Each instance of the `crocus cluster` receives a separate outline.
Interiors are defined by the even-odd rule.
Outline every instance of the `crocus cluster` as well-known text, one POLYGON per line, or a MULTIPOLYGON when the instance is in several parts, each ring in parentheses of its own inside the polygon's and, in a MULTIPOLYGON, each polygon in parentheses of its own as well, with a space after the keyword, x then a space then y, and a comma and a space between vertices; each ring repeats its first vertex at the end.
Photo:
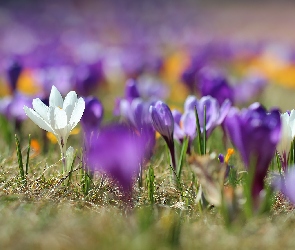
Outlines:
POLYGON ((125 96, 117 101, 115 109, 115 114, 120 115, 121 119, 133 128, 137 133, 145 135, 147 145, 146 150, 147 150, 146 154, 147 158, 151 157, 153 149, 155 145, 155 132, 150 119, 149 109, 151 105, 152 105, 156 102, 151 99, 143 99, 140 94, 138 87, 138 83, 134 80, 130 79, 126 82, 125 91, 125 96))
POLYGON ((193 74, 193 79, 188 79, 190 82, 190 87, 193 83, 194 88, 201 96, 205 96, 209 95, 213 97, 217 100, 220 105, 227 99, 232 103, 241 105, 242 104, 247 104, 261 93, 264 88, 266 84, 266 79, 258 74, 250 73, 240 80, 235 83, 229 81, 228 77, 219 69, 202 65, 204 66, 200 68, 196 68, 193 74))
POLYGON ((267 173, 269 165, 275 153, 276 147, 281 138, 281 122, 279 110, 272 110, 269 112, 262 106, 258 103, 254 103, 246 109, 240 111, 236 108, 231 108, 225 120, 225 127, 233 144, 239 151, 246 168, 250 174, 253 174, 253 179, 251 187, 251 192, 254 202, 254 206, 258 207, 259 201, 259 196, 264 187, 264 179, 267 173))
POLYGON ((203 134, 204 128, 204 105, 206 108, 206 134, 208 138, 216 127, 222 124, 231 106, 231 102, 227 99, 223 102, 221 106, 219 105, 217 100, 210 96, 205 96, 198 100, 198 98, 194 96, 188 96, 184 104, 184 113, 181 115, 178 111, 173 111, 175 122, 175 127, 174 138, 182 142, 184 136, 188 136, 192 142, 196 136, 196 109, 198 114, 201 130, 203 134))

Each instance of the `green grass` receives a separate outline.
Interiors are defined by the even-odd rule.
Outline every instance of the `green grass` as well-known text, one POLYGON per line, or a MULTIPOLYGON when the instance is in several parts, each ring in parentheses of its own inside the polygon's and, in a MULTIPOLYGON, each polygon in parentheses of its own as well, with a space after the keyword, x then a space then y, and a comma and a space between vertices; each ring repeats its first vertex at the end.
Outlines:
MULTIPOLYGON (((95 174, 87 193, 85 190, 81 165, 80 140, 79 136, 71 136, 68 144, 79 150, 70 176, 72 181, 68 183, 69 173, 62 174, 62 163, 59 159, 59 150, 57 145, 49 145, 49 151, 30 158, 26 183, 22 181, 19 169, 19 164, 14 141, 8 138, 0 144, 0 249, 199 249, 267 249, 290 249, 295 247, 295 214, 292 206, 281 195, 277 194, 273 207, 269 213, 246 220, 241 214, 237 215, 230 228, 226 227, 220 211, 213 207, 201 210, 196 199, 197 193, 196 186, 196 179, 188 162, 184 161, 183 170, 181 178, 181 192, 175 185, 172 179, 165 145, 162 139, 158 140, 154 156, 143 171, 143 183, 141 188, 135 180, 132 198, 127 202, 122 200, 122 195, 118 187, 104 176, 95 174), (147 176, 149 166, 154 170, 154 195, 150 196, 147 176)), ((32 138, 37 138, 41 141, 41 134, 39 129, 28 120, 23 129, 23 133, 20 139, 23 163, 25 167, 28 142, 28 133, 32 134, 32 138)), ((217 129, 212 135, 207 145, 208 149, 217 153, 227 153, 223 145, 221 130, 217 129)), ((236 165, 239 171, 244 169, 237 152, 231 159, 230 163, 236 165)), ((180 154, 181 148, 177 146, 176 153, 180 154)), ((263 96, 264 100, 269 100, 267 96, 263 96)))
MULTIPOLYGON (((204 248, 208 249, 265 248, 291 247, 295 245, 295 240, 293 236, 295 218, 294 213, 287 201, 277 200, 275 208, 266 216, 255 217, 247 221, 239 216, 233 223, 231 229, 226 229, 223 219, 219 211, 214 207, 200 211, 196 198, 196 188, 193 182, 192 171, 187 163, 183 165, 182 184, 182 193, 177 189, 173 182, 169 168, 169 161, 165 155, 165 146, 163 140, 159 140, 156 152, 150 163, 155 173, 154 188, 154 204, 151 203, 148 191, 146 177, 148 169, 144 169, 142 189, 135 182, 133 195, 129 202, 123 202, 119 188, 104 176, 96 174, 88 194, 83 191, 81 170, 73 171, 71 182, 68 187, 68 175, 61 176, 62 162, 58 161, 59 157, 58 147, 50 151, 50 158, 42 154, 30 160, 26 186, 20 175, 16 149, 1 155, 0 176, 0 249, 173 249, 189 249, 204 248)), ((222 151, 220 131, 216 131, 208 143, 209 149, 214 145, 222 151)), ((26 157, 27 147, 23 139, 22 156, 26 157)), ((74 170, 80 167, 79 154, 74 165, 74 170)), ((231 161, 240 164, 237 155, 231 161)), ((79 146, 77 137, 72 143, 79 146)))

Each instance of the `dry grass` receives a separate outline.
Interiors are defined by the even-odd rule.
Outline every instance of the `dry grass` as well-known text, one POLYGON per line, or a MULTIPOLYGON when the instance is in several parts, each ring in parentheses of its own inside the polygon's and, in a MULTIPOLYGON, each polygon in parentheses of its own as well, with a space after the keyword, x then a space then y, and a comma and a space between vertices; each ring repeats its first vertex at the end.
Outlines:
MULTIPOLYGON (((50 159, 42 154, 31 160, 28 178, 27 187, 23 185, 19 176, 16 155, 3 154, 0 170, 0 249, 172 249, 194 249, 199 248, 214 249, 283 248, 290 248, 295 246, 295 241, 293 236, 295 216, 292 208, 282 196, 278 196, 272 213, 261 217, 255 217, 249 221, 239 217, 235 220, 231 229, 227 230, 219 211, 214 208, 201 212, 195 201, 195 188, 192 184, 191 171, 188 165, 184 167, 182 193, 173 184, 171 180, 164 148, 160 140, 156 156, 150 161, 155 171, 155 205, 149 202, 145 177, 143 187, 139 188, 136 181, 134 188, 134 192, 131 200, 127 202, 122 200, 122 196, 118 188, 103 176, 96 175, 91 189, 87 196, 83 192, 81 182, 81 171, 74 171, 72 181, 68 187, 68 179, 60 174, 61 162, 55 162, 59 154, 51 152, 50 159)), ((217 145, 219 134, 215 133, 209 145, 217 145)), ((79 160, 76 160, 75 168, 79 166, 79 160)))

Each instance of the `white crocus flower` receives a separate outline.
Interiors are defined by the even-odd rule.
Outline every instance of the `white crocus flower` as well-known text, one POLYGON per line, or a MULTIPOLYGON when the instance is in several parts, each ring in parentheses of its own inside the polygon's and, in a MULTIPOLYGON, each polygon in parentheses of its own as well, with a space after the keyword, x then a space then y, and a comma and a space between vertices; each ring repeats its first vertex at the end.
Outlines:
POLYGON ((295 110, 292 110, 289 116, 288 112, 281 114, 281 138, 280 142, 277 147, 277 150, 283 158, 284 164, 287 164, 287 160, 288 156, 291 146, 291 144, 294 138, 295 134, 295 110))
POLYGON ((77 95, 75 91, 70 91, 66 96, 64 101, 60 93, 54 85, 52 87, 49 99, 49 107, 44 104, 39 98, 34 99, 32 103, 33 109, 24 106, 24 110, 27 116, 36 124, 41 128, 45 130, 54 134, 59 144, 63 158, 66 154, 66 145, 69 135, 73 128, 77 125, 81 118, 83 114, 85 107, 85 102, 83 98, 77 98, 77 95))

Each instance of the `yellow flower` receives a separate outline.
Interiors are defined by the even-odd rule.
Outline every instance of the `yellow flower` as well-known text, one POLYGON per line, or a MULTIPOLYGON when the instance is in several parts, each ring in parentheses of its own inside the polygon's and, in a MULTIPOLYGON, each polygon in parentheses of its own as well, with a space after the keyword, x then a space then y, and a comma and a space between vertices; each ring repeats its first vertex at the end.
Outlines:
POLYGON ((31 71, 26 69, 26 70, 23 71, 19 77, 17 84, 17 89, 21 92, 22 92, 26 94, 32 95, 36 94, 40 92, 40 88, 35 82, 31 71))

